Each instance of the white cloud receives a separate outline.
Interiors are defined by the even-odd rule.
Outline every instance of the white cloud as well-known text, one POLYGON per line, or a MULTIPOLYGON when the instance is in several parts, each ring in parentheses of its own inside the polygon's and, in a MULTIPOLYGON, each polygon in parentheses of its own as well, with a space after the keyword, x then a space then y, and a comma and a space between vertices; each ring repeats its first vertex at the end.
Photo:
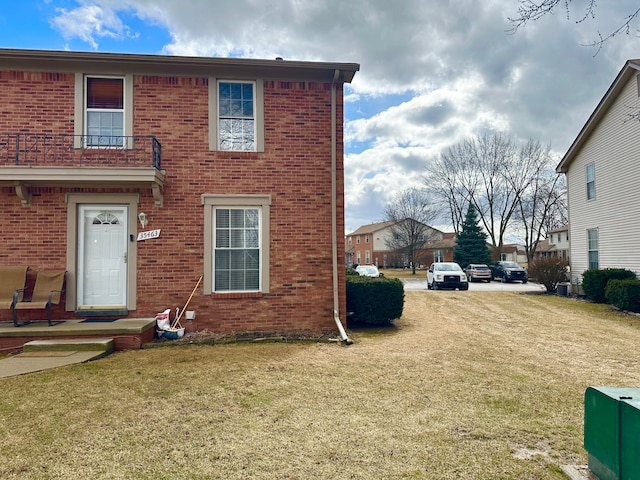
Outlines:
POLYGON ((462 139, 490 130, 502 130, 517 140, 532 138, 551 145, 559 155, 568 147, 626 60, 637 56, 640 40, 633 35, 616 38, 594 57, 595 49, 580 46, 616 29, 637 6, 635 0, 598 3, 595 18, 578 23, 586 1, 571 2, 572 16, 569 20, 561 9, 510 35, 507 18, 517 13, 517 0, 447 0, 437 1, 407 0, 400 3, 387 0, 295 0, 212 2, 197 0, 81 0, 77 9, 60 10, 53 23, 68 38, 77 37, 97 49, 99 38, 132 35, 132 30, 122 20, 127 14, 166 28, 170 40, 163 48, 164 53, 184 55, 236 56, 361 63, 361 69, 347 89, 347 103, 353 116, 347 118, 346 195, 347 228, 356 228, 357 222, 368 217, 367 222, 380 219, 384 204, 400 190, 418 183, 428 158, 462 139))
POLYGON ((121 20, 115 11, 109 8, 104 8, 98 4, 86 3, 77 8, 70 10, 62 8, 57 9, 57 14, 51 21, 52 26, 61 32, 66 39, 76 37, 90 44, 92 48, 98 49, 98 38, 102 37, 119 38, 123 38, 135 36, 121 20))

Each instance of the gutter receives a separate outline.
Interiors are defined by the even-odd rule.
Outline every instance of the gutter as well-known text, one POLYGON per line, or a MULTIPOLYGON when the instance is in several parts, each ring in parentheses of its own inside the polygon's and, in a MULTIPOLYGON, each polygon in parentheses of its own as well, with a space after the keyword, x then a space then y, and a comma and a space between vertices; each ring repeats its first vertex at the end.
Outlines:
POLYGON ((336 93, 337 85, 340 75, 340 70, 336 69, 333 76, 331 92, 331 178, 332 183, 331 187, 332 211, 332 239, 333 295, 333 304, 334 320, 339 330, 341 341, 349 346, 353 341, 347 336, 339 317, 339 300, 338 277, 337 216, 337 130, 337 120, 336 93))

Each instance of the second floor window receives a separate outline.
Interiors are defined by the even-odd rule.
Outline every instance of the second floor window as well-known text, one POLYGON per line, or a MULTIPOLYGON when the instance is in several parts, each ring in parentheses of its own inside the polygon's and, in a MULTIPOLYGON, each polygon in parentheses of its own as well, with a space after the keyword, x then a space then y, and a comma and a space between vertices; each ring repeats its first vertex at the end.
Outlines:
POLYGON ((587 196, 587 200, 595 199, 596 192, 595 189, 595 165, 592 163, 586 166, 586 178, 587 196))
POLYGON ((86 145, 90 147, 123 147, 124 123, 124 78, 100 77, 86 77, 86 145))
POLYGON ((221 81, 218 86, 219 146, 220 150, 235 151, 256 151, 255 112, 255 85, 251 82, 225 82, 221 81))
POLYGON ((365 243, 367 243, 368 245, 369 241, 369 235, 367 235, 369 234, 365 235, 365 243))

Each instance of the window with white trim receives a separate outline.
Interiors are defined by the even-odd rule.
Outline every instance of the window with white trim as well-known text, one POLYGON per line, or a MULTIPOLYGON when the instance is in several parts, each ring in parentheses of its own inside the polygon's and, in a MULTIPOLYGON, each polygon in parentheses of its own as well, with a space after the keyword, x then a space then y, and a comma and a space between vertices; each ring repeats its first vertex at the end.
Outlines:
POLYGON ((205 209, 205 246, 204 259, 205 273, 204 288, 205 294, 215 293, 258 292, 269 293, 269 222, 271 198, 269 195, 226 195, 204 194, 201 199, 205 209))
POLYGON ((220 150, 233 151, 256 151, 256 141, 255 82, 242 82, 218 81, 218 123, 219 133, 218 138, 220 150))
POLYGON ((124 78, 106 77, 94 77, 86 76, 85 81, 85 124, 86 146, 95 147, 123 147, 124 125, 124 78))
POLYGON ((596 194, 595 187, 595 165, 592 163, 586 166, 586 180, 587 200, 595 199, 596 194))
POLYGON ((368 250, 366 250, 365 253, 365 263, 367 264, 371 264, 371 252, 368 250))
POLYGON ((588 264, 588 268, 592 270, 599 268, 599 234, 598 229, 587 229, 587 236, 588 264))
POLYGON ((260 208, 225 208, 215 208, 214 223, 214 267, 213 271, 214 291, 218 292, 227 291, 260 291, 260 208))
POLYGON ((442 250, 435 250, 434 253, 434 262, 443 262, 444 260, 444 256, 442 250))

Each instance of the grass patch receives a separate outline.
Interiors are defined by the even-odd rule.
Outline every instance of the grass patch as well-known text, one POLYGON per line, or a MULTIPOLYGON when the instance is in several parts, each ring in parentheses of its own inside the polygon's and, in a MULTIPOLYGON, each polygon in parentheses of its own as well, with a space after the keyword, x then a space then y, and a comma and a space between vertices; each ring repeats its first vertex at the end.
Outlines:
POLYGON ((0 478, 43 479, 107 478, 112 479, 293 479, 320 478, 343 479, 563 479, 559 465, 587 463, 582 445, 583 395, 587 385, 638 386, 640 320, 601 306, 559 297, 496 292, 407 292, 404 315, 392 329, 368 329, 349 332, 356 344, 347 347, 332 343, 258 343, 218 345, 199 344, 116 353, 99 361, 4 379, 0 407, 0 450, 7 461, 0 462, 0 478))
POLYGON ((398 269, 388 268, 379 270, 385 275, 383 276, 390 278, 397 278, 401 279, 406 278, 426 278, 426 270, 416 270, 415 276, 410 269, 398 269))

